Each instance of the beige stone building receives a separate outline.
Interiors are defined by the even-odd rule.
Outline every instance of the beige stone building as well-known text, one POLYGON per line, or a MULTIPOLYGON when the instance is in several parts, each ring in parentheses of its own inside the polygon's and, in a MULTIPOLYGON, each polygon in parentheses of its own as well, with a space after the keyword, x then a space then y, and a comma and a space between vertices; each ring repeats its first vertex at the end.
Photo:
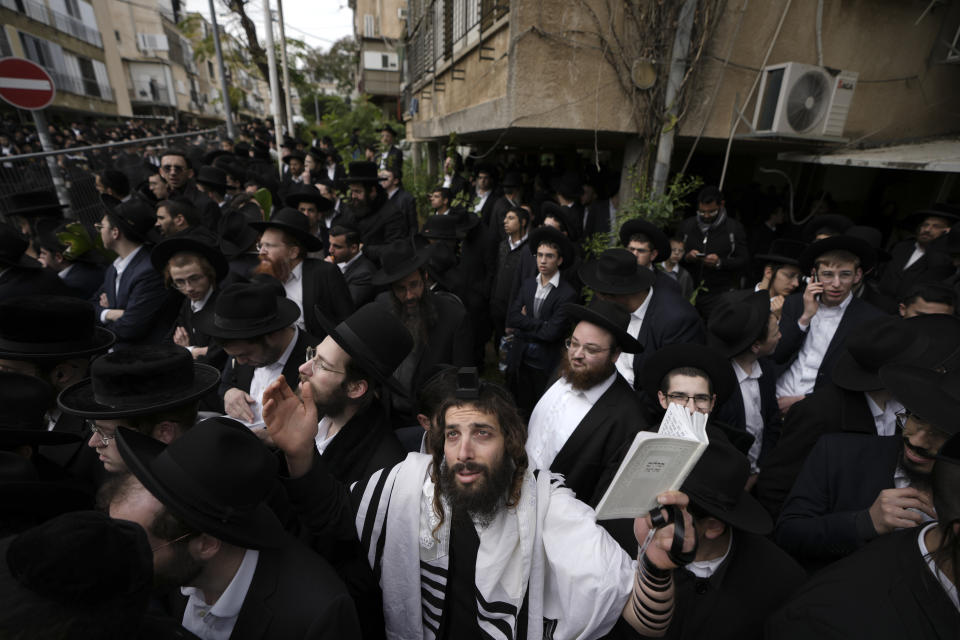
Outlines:
MULTIPOLYGON (((781 0, 759 3, 728 0, 709 35, 698 67, 691 81, 672 159, 672 170, 680 170, 696 140, 688 171, 718 182, 735 109, 744 114, 735 131, 727 171, 727 182, 782 184, 782 178, 759 170, 772 168, 785 172, 799 190, 830 189, 838 200, 866 201, 877 195, 908 205, 907 191, 922 184, 927 201, 958 196, 960 104, 960 3, 904 2, 900 0, 824 0, 818 21, 818 2, 781 0), (906 145, 884 159, 829 159, 826 154, 851 153, 866 145, 906 145), (915 142, 932 139, 945 142, 948 150, 928 150, 932 162, 917 162, 915 142), (884 171, 900 172, 892 182, 884 171), (801 115, 788 119, 799 103, 801 115)), ((623 3, 603 0, 408 0, 405 45, 404 111, 408 137, 430 150, 424 157, 433 169, 450 132, 478 150, 507 146, 518 150, 567 152, 578 149, 591 158, 595 146, 616 164, 637 134, 630 104, 595 38, 586 35, 597 29, 591 11, 605 24, 609 10, 623 3)), ((659 78, 666 77, 668 58, 649 65, 659 78)))
POLYGON ((360 47, 356 89, 358 93, 369 95, 373 103, 379 105, 387 116, 399 118, 398 107, 401 95, 401 50, 406 27, 407 15, 406 0, 350 0, 350 5, 354 12, 354 36, 360 47))

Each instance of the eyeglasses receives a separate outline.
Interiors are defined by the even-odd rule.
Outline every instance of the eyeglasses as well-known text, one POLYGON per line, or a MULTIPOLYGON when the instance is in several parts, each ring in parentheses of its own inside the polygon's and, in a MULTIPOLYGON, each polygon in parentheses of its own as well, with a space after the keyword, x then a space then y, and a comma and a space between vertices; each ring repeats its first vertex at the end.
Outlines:
POLYGON ((603 348, 594 344, 582 344, 571 338, 569 338, 564 341, 565 348, 572 352, 576 352, 582 348, 587 355, 594 356, 607 351, 611 351, 611 348, 603 348))
POLYGON ((162 171, 169 173, 177 172, 182 171, 186 171, 188 167, 181 165, 173 165, 167 164, 160 167, 162 171))
POLYGON ((283 244, 267 243, 259 242, 255 245, 258 252, 264 251, 268 251, 273 249, 277 249, 289 245, 283 244))
POLYGON ((330 373, 334 373, 345 374, 345 371, 335 369, 331 367, 318 355, 316 347, 308 347, 306 350, 306 363, 309 367, 309 375, 313 376, 317 368, 330 373))
POLYGON ((181 535, 174 539, 161 544, 155 547, 152 547, 151 550, 154 553, 160 549, 172 545, 196 534, 192 532, 181 535))
POLYGON ((685 393, 675 392, 666 394, 671 403, 687 405, 692 398, 695 408, 702 409, 709 409, 712 401, 712 396, 707 394, 697 394, 691 395, 685 393))
POLYGON ((172 282, 175 288, 179 289, 183 289, 188 286, 196 286, 207 277, 202 274, 195 274, 183 279, 173 279, 172 282))
POLYGON ((108 434, 94 423, 91 420, 88 425, 92 433, 97 435, 100 439, 103 446, 107 446, 110 442, 116 438, 116 434, 115 430, 112 434, 108 434))

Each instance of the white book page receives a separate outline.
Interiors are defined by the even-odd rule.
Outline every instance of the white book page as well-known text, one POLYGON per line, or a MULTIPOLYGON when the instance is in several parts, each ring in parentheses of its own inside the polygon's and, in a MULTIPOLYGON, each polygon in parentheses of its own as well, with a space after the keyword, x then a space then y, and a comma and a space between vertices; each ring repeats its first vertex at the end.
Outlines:
POLYGON ((698 440, 691 415, 684 406, 678 404, 670 403, 662 420, 658 431, 658 435, 689 440, 698 440))

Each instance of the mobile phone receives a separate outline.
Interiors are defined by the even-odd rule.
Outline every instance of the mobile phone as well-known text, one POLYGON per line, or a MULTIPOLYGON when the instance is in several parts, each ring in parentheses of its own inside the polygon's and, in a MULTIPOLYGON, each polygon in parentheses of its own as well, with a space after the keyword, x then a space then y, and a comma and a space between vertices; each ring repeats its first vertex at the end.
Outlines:
MULTIPOLYGON (((820 283, 816 267, 812 271, 811 280, 818 283, 820 283)), ((815 299, 819 304, 820 300, 820 294, 816 294, 815 297, 814 295, 815 299)))

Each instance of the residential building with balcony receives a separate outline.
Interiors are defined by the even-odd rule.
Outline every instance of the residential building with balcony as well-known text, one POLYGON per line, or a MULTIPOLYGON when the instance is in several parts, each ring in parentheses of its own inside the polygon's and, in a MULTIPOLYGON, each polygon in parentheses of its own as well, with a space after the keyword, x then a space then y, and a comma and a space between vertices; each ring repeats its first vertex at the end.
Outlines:
POLYGON ((407 13, 406 0, 350 0, 350 5, 354 12, 354 36, 360 47, 356 88, 358 93, 369 95, 371 102, 381 107, 385 115, 398 119, 401 115, 399 110, 401 93, 402 73, 401 58, 407 13))

